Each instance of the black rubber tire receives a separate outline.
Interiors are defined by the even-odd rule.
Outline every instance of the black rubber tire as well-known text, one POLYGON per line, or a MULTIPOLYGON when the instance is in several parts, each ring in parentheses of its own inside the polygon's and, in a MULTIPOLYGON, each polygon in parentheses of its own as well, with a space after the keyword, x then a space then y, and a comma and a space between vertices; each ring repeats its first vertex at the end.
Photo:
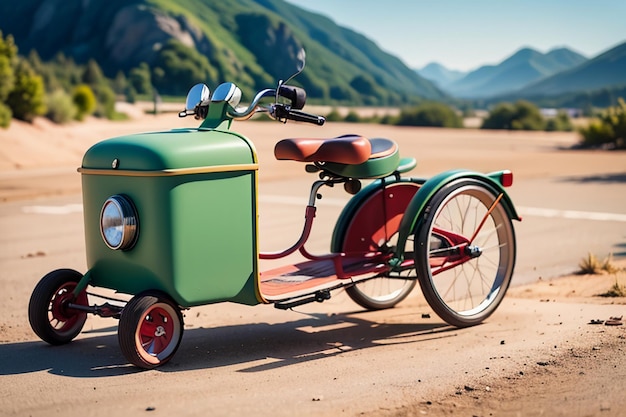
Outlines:
POLYGON ((505 205, 505 200, 501 200, 489 215, 488 210, 500 193, 495 187, 477 179, 465 178, 451 182, 435 193, 425 208, 425 214, 417 226, 415 254, 420 286, 425 297, 431 307, 445 322, 457 327, 467 327, 481 323, 495 311, 503 299, 511 281, 515 263, 516 247, 514 230, 505 205), (430 258, 431 246, 440 245, 443 240, 433 228, 449 231, 470 239, 485 216, 487 219, 473 243, 480 251, 480 255, 450 269, 434 275, 430 262, 437 257, 430 258))
POLYGON ((34 289, 29 302, 28 313, 30 326, 37 336, 51 345, 59 345, 69 343, 81 332, 87 317, 87 313, 79 310, 74 310, 67 307, 70 302, 87 306, 88 304, 87 295, 85 289, 75 299, 72 293, 83 275, 73 269, 59 269, 46 274, 39 282, 34 289))
POLYGON ((123 354, 131 364, 144 369, 152 369, 168 362, 175 354, 182 339, 184 325, 181 310, 167 296, 151 293, 149 294, 139 294, 133 297, 124 308, 121 314, 118 330, 118 341, 123 354))

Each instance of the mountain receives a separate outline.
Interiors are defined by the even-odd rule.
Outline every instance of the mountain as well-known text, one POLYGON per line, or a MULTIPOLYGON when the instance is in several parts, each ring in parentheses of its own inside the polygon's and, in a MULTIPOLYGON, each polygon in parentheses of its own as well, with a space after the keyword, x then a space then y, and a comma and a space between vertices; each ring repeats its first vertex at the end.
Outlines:
POLYGON ((611 87, 626 86, 626 41, 585 62, 566 71, 561 72, 526 86, 514 94, 525 97, 536 96, 551 96, 568 93, 598 90, 611 87))
POLYGON ((347 102, 367 104, 399 104, 417 96, 430 99, 442 99, 446 95, 431 82, 421 77, 397 58, 383 51, 363 35, 339 26, 327 17, 301 9, 283 0, 234 0, 227 2, 215 0, 108 0, 20 0, 20 2, 0 1, 0 31, 13 35, 22 55, 27 55, 33 48, 46 61, 61 53, 82 64, 94 58, 110 78, 120 70, 126 72, 144 62, 161 69, 160 76, 175 76, 174 67, 187 75, 206 65, 202 80, 188 79, 188 85, 204 80, 212 87, 223 81, 236 81, 246 93, 273 84, 277 79, 289 77, 295 67, 297 50, 304 45, 308 56, 307 70, 296 80, 306 88, 310 97, 323 99, 328 102, 347 102))
POLYGON ((422 68, 417 70, 418 74, 427 79, 434 82, 437 85, 443 88, 447 85, 461 78, 467 74, 464 72, 455 70, 451 70, 440 64, 436 62, 433 62, 428 64, 422 68))
POLYGON ((555 49, 545 54, 530 48, 523 48, 497 65, 490 65, 481 67, 469 73, 464 77, 445 86, 445 90, 456 97, 467 98, 484 98, 494 96, 519 89, 528 84, 565 70, 570 69, 586 61, 585 57, 566 48, 555 49))

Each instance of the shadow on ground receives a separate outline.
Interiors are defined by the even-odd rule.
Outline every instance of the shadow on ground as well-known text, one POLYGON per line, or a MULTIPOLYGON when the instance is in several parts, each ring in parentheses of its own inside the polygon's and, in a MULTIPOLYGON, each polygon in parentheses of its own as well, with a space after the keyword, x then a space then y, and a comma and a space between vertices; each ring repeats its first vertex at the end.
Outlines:
MULTIPOLYGON (((418 343, 429 340, 453 336, 460 330, 441 322, 429 323, 378 323, 361 318, 359 313, 330 315, 309 315, 301 320, 276 324, 259 323, 205 328, 185 329, 180 347, 172 360, 157 370, 161 372, 176 372, 194 369, 206 369, 239 365, 238 372, 256 372, 288 366, 341 354, 348 351, 383 347, 390 344, 418 343)), ((58 375, 82 378, 106 377, 140 372, 137 368, 128 365, 119 348, 116 334, 117 326, 109 328, 83 332, 77 340, 62 346, 50 346, 41 341, 0 344, 0 375, 11 375, 45 371, 58 375)))
POLYGON ((589 183, 622 183, 626 182, 626 173, 608 173, 606 174, 595 175, 587 176, 574 176, 562 178, 561 181, 566 182, 589 183))

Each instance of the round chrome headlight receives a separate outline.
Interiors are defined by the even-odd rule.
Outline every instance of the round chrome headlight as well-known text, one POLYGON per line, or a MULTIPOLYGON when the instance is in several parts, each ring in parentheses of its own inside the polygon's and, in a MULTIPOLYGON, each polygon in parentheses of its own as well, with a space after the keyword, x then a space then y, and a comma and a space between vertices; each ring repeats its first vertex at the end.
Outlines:
POLYGON ((138 233, 138 224, 136 211, 131 201, 127 196, 119 195, 114 195, 106 200, 101 210, 100 219, 100 229, 103 240, 108 247, 114 250, 128 250, 135 244, 138 233))

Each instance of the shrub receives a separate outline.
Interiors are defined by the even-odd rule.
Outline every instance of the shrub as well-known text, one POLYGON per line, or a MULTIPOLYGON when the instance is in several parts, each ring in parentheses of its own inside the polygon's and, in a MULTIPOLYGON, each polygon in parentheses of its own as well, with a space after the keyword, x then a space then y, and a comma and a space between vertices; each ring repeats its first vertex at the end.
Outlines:
POLYGON ((26 121, 32 122, 36 116, 44 115, 46 111, 45 100, 45 90, 42 77, 34 73, 26 61, 21 60, 15 68, 15 84, 7 99, 6 103, 11 109, 15 118, 26 121))
POLYGON ((96 99, 96 107, 94 115, 98 117, 103 117, 108 119, 112 119, 116 118, 115 106, 116 96, 113 90, 106 85, 102 84, 94 87, 94 92, 96 99))
POLYGON ((7 106, 0 102, 0 128, 8 128, 10 125, 12 117, 12 113, 11 109, 7 106))
POLYGON ((538 108, 534 105, 526 101, 520 100, 513 105, 509 103, 501 103, 496 105, 492 110, 487 118, 483 122, 481 129, 487 129, 524 130, 540 130, 544 129, 545 121, 538 108))
POLYGON ((571 131, 574 129, 570 118, 566 112, 560 111, 556 117, 548 119, 546 123, 545 130, 548 131, 571 131))
POLYGON ((383 116, 382 116, 380 120, 380 124, 387 125, 394 125, 398 124, 399 118, 399 116, 395 115, 387 114, 383 116))
POLYGON ((586 146, 593 146, 610 145, 619 149, 626 149, 626 103, 622 98, 618 98, 618 106, 609 107, 600 118, 592 120, 586 128, 578 129, 582 137, 581 145, 586 146))
POLYGON ((606 297, 626 297, 626 286, 620 284, 616 275, 616 279, 614 284, 605 293, 599 294, 599 296, 606 297))
POLYGON ((77 114, 77 108, 74 103, 71 96, 70 96, 62 90, 56 90, 46 98, 48 110, 46 114, 47 118, 58 124, 62 124, 67 123, 75 119, 77 114))
POLYGON ((407 126, 447 127, 452 128, 458 128, 463 126, 462 118, 451 108, 444 104, 440 103, 425 103, 414 108, 402 110, 397 122, 398 125, 407 126))
POLYGON ((335 108, 333 108, 330 113, 328 113, 325 117, 327 122, 328 121, 341 121, 342 119, 342 117, 338 110, 335 108))
POLYGON ((15 76, 13 68, 17 58, 17 47, 14 42, 12 35, 7 35, 6 39, 2 36, 2 31, 0 31, 0 103, 6 100, 11 90, 13 89, 15 81, 15 76))
POLYGON ((515 103, 515 117, 511 124, 514 130, 543 130, 545 126, 545 121, 539 110, 539 108, 531 103, 526 101, 521 100, 515 103))
POLYGON ((351 110, 346 116, 344 119, 344 121, 353 123, 357 123, 361 122, 361 117, 355 111, 351 110))
POLYGON ((15 79, 13 69, 10 62, 10 60, 7 56, 0 55, 0 102, 5 101, 14 86, 15 79))
POLYGON ((85 116, 92 114, 96 108, 96 99, 93 90, 87 84, 82 84, 75 87, 72 96, 72 100, 77 109, 76 116, 76 120, 83 120, 85 116))

